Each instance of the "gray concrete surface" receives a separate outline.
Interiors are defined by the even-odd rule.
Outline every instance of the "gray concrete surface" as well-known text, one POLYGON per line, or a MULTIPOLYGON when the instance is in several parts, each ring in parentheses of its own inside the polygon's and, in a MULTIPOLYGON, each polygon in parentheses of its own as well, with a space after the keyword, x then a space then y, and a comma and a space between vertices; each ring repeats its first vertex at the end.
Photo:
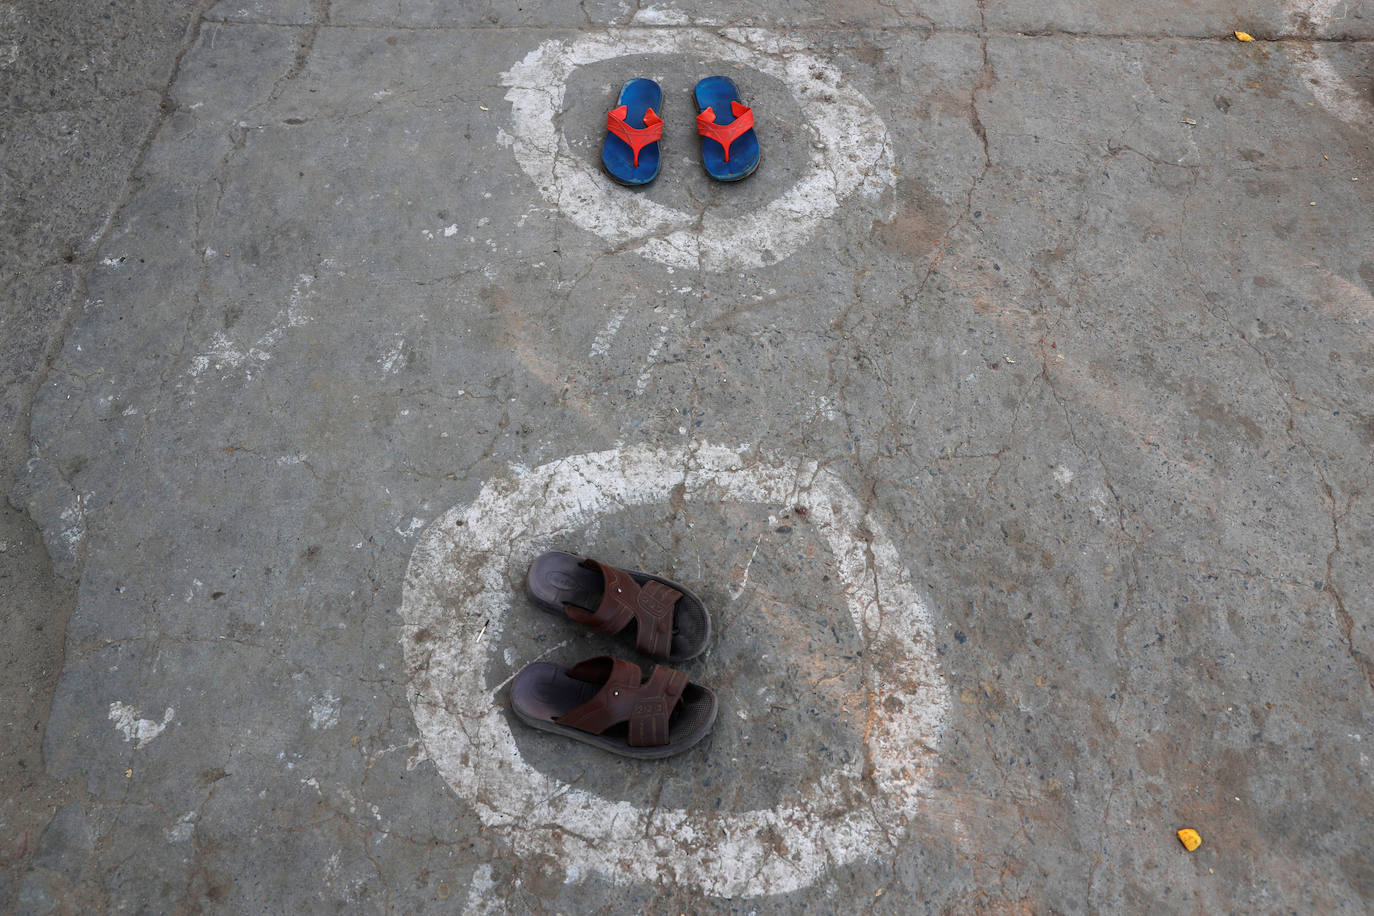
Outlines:
MULTIPOLYGON (((28 427, 33 396, 60 352, 64 334, 84 294, 85 279, 109 223, 139 179, 134 172, 164 115, 161 103, 199 11, 176 3, 111 4, 100 8, 73 2, 0 4, 0 81, 7 106, 0 122, 0 149, 4 150, 0 219, 0 462, 7 470, 22 466, 29 456, 28 427)), ((42 900, 62 898, 68 912, 99 900, 76 888, 92 845, 61 827, 83 820, 91 802, 82 781, 57 776, 43 766, 44 727, 62 664, 64 629, 76 603, 76 569, 53 569, 40 532, 23 508, 0 500, 0 839, 0 911, 42 910, 42 900), (21 901, 21 890, 32 867, 35 875, 21 901)))
MULTIPOLYGON (((942 912, 1366 912, 1374 899, 1374 610, 1366 571, 1374 557, 1374 7, 1363 0, 1110 4, 956 2, 739 4, 254 2, 212 4, 0 4, 0 75, 4 78, 3 457, 15 475, 0 529, 4 713, 0 719, 0 908, 7 911, 942 912), (707 744, 665 764, 627 764, 509 725, 516 758, 551 785, 633 811, 625 829, 649 838, 679 811, 704 831, 592 869, 597 843, 562 831, 581 822, 552 796, 517 824, 492 822, 505 782, 455 783, 444 755, 491 753, 465 735, 461 705, 448 744, 417 725, 417 703, 447 709, 412 617, 423 543, 452 543, 435 520, 573 455, 707 454, 734 448, 740 476, 811 462, 860 507, 847 522, 795 511, 809 496, 748 503, 697 489, 570 523, 558 544, 669 572, 696 585, 716 611, 716 645, 689 672, 720 690, 724 713, 707 744), (695 241, 724 213, 761 213, 824 164, 826 87, 864 99, 885 128, 885 158, 794 246, 754 235, 762 267, 704 245, 684 268, 647 257, 640 240, 673 237, 648 221, 616 240, 585 229, 593 205, 532 180, 509 73, 541 45, 609 39, 629 55, 572 67, 555 123, 562 183, 597 156, 603 112, 621 78, 656 75, 666 91, 665 174, 646 192, 594 191, 631 212, 685 214, 695 241), (698 76, 729 71, 757 108, 764 166, 742 186, 713 186, 695 163, 689 89, 698 76), (839 773, 820 833, 871 805, 877 832, 824 841, 819 867, 786 822, 722 849, 724 858, 766 850, 767 870, 719 895, 694 861, 712 861, 713 830, 814 798, 839 773), (921 643, 939 674, 913 688, 908 665, 849 604, 895 582, 918 593, 932 624, 921 643), (946 698, 939 727, 913 736, 907 775, 887 773, 875 734, 904 711, 899 686, 946 698), (907 777, 920 804, 893 815, 882 798, 907 777), (834 537, 866 545, 856 574, 836 558, 834 537), (775 74, 814 58, 805 91, 775 74), (1186 825, 1204 838, 1190 855, 1173 834, 1186 825), (742 58, 678 51, 696 39, 742 58)), ((491 513, 510 550, 442 557, 457 570, 493 565, 497 626, 454 593, 451 639, 480 645, 501 723, 504 678, 541 653, 568 662, 603 645, 538 613, 519 591, 531 517, 491 513)))

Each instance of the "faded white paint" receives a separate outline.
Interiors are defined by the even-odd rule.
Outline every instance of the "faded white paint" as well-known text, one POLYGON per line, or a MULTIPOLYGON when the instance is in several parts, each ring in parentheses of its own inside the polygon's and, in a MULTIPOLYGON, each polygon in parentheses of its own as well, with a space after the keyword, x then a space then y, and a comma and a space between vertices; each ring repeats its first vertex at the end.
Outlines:
POLYGON ((60 529, 57 536, 74 556, 84 540, 86 532, 83 507, 84 501, 80 494, 73 494, 73 500, 72 504, 63 508, 59 515, 60 529))
POLYGON ((605 356, 609 351, 611 344, 618 332, 628 312, 628 307, 622 306, 613 310, 605 326, 597 335, 589 352, 589 357, 605 356))
MULTIPOLYGON (((510 145, 519 164, 563 216, 612 243, 674 268, 700 268, 712 271, 759 267, 785 259, 805 244, 846 198, 859 191, 874 197, 896 181, 887 130, 869 100, 844 82, 840 69, 807 50, 805 41, 759 29, 647 28, 612 28, 575 39, 552 39, 544 42, 500 78, 512 107, 511 134, 498 133, 498 141, 510 145), (627 195, 592 163, 573 153, 557 126, 564 107, 566 80, 579 67, 605 60, 641 54, 672 54, 752 68, 781 81, 794 95, 811 130, 810 170, 786 192, 757 209, 739 215, 711 210, 701 214, 664 206, 643 195, 627 195)), ((640 13, 665 22, 663 11, 647 10, 640 13)))
POLYGON ((678 26, 691 24, 689 18, 685 12, 673 9, 664 9, 654 6, 650 6, 637 10, 630 21, 635 25, 658 26, 678 26))
POLYGON ((331 692, 311 699, 311 727, 316 730, 332 728, 339 723, 341 704, 341 699, 331 692))
POLYGON ((378 361, 385 373, 394 374, 404 368, 407 362, 405 355, 405 342, 403 338, 398 338, 387 351, 378 361))
POLYGON ((479 914, 501 913, 505 910, 498 903, 494 893, 496 888, 491 865, 483 863, 477 866, 474 872, 463 912, 472 916, 479 914))
POLYGON ((313 283, 313 276, 306 274, 301 274, 294 285, 288 301, 288 307, 286 311, 286 319, 284 327, 292 328, 301 326, 314 320, 312 316, 306 314, 301 311, 301 306, 313 283))
POLYGON ((653 377, 653 371, 660 353, 666 341, 668 328, 661 325, 659 335, 647 354, 645 366, 636 381, 635 393, 636 397, 642 396, 653 377))
MULTIPOLYGON (((1374 127, 1374 102, 1370 101, 1368 93, 1352 85, 1338 73, 1329 58, 1327 48, 1319 42, 1314 44, 1310 57, 1294 61, 1318 103, 1330 114, 1351 125, 1374 127)), ((1316 27, 1338 19, 1337 8, 1348 7, 1348 0, 1287 0, 1286 7, 1295 24, 1309 23, 1316 27)))
POLYGON ((838 418, 838 412, 835 405, 835 400, 830 396, 812 394, 811 399, 811 417, 819 416, 830 422, 838 418))
MULTIPOLYGON (((754 561, 761 546, 764 535, 760 534, 746 563, 739 582, 730 588, 731 599, 736 602, 748 587, 749 575, 754 561)), ((776 528, 776 523, 770 518, 770 523, 776 528)), ((745 716, 742 709, 741 716, 745 716)))
POLYGON ((140 749, 159 736, 173 720, 175 710, 171 707, 166 708, 162 720, 158 721, 140 717, 142 711, 132 705, 117 701, 110 704, 108 710, 108 719, 114 723, 115 728, 123 734, 126 742, 134 741, 136 749, 140 749))
POLYGON ((404 539, 408 539, 414 536, 425 524, 425 519, 416 517, 411 517, 409 521, 404 527, 398 526, 393 529, 398 536, 404 539))
POLYGON ((812 462, 772 456, 752 449, 696 444, 663 449, 635 446, 569 457, 487 482, 475 499, 440 516, 418 540, 407 574, 400 612, 410 700, 427 752, 454 791, 492 831, 500 831, 516 855, 551 854, 565 867, 604 874, 613 881, 666 882, 718 896, 747 897, 783 893, 809 885, 831 867, 888 851, 925 794, 949 702, 948 688, 935 663, 930 617, 891 541, 836 475, 812 462), (828 543, 855 625, 868 644, 863 675, 870 699, 866 760, 820 778, 776 808, 723 814, 659 808, 604 798, 542 773, 523 760, 495 696, 505 685, 488 688, 486 671, 511 601, 508 574, 577 529, 628 506, 666 504, 678 484, 690 499, 760 504, 776 511, 803 505, 813 528, 828 543), (418 644, 413 637, 423 628, 432 637, 418 644))
POLYGON ((190 811, 182 815, 171 828, 166 831, 165 836, 168 843, 181 843, 189 841, 193 835, 198 817, 197 811, 190 811))
POLYGON ((249 380, 253 377, 253 369, 272 358, 272 350, 282 339, 286 330, 302 326, 314 320, 313 316, 305 313, 302 308, 315 278, 311 275, 301 274, 293 285, 286 308, 279 312, 273 327, 250 345, 239 344, 226 334, 218 331, 211 336, 209 347, 193 358, 190 370, 192 376, 198 378, 212 367, 217 371, 244 369, 249 380))

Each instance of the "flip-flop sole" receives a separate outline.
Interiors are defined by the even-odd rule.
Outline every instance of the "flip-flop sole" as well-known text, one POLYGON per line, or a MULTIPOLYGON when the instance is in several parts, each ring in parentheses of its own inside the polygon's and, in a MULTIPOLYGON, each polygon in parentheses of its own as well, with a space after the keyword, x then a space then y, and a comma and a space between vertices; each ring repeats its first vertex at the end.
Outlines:
MULTIPOLYGON (((553 551, 538 556, 530 566, 527 582, 531 594, 544 609, 566 619, 564 604, 570 604, 593 612, 599 607, 603 596, 604 581, 600 571, 581 566, 581 558, 565 552, 553 551)), ((709 647, 712 631, 710 616, 701 598, 683 585, 673 580, 636 570, 625 570, 640 586, 652 579, 683 594, 676 605, 674 620, 675 628, 669 655, 663 660, 676 663, 696 658, 709 647)), ((628 626, 625 632, 634 633, 628 626)))
MULTIPOLYGON (((659 141, 641 148, 638 166, 635 165, 633 149, 624 140, 608 131, 603 142, 601 161, 607 175, 622 185, 637 186, 648 184, 658 176, 661 162, 659 141)), ((660 86, 653 80, 637 78, 625 83, 614 107, 627 106, 626 123, 632 127, 641 128, 645 125, 644 116, 650 107, 661 117, 663 94, 660 86)))
MULTIPOLYGON (((702 164, 709 175, 717 180, 727 182, 739 181, 754 173, 761 161, 761 151, 755 131, 751 128, 733 141, 730 148, 730 161, 726 162, 724 149, 719 142, 707 137, 701 137, 701 150, 702 164)), ((733 121, 731 101, 742 101, 736 86, 727 76, 711 76, 699 81, 694 91, 698 114, 709 107, 713 109, 718 124, 727 124, 733 121)))
POLYGON ((554 720, 588 701, 600 690, 600 686, 570 677, 566 668, 552 663, 530 663, 518 672, 510 688, 511 708, 518 718, 531 727, 565 737, 623 756, 638 759, 659 759, 682 753, 702 740, 712 727, 718 711, 717 697, 711 689, 689 682, 682 695, 682 701, 669 720, 670 743, 649 748, 628 745, 623 724, 600 736, 560 724, 554 720))

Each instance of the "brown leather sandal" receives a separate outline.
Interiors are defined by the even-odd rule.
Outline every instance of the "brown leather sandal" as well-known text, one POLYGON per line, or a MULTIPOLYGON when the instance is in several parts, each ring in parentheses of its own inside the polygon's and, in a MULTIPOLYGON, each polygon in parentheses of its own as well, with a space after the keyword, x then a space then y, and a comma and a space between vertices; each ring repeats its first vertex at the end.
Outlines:
POLYGON ((701 740, 711 728, 717 713, 717 698, 709 688, 690 682, 685 674, 657 665, 646 681, 638 664, 603 656, 582 661, 569 669, 553 663, 531 663, 515 676, 511 688, 511 706, 516 715, 530 726, 577 740, 623 756, 641 759, 657 759, 683 752, 701 740))
POLYGON ((711 634, 711 621, 702 600, 684 586, 669 579, 637 571, 619 569, 589 558, 581 559, 565 552, 548 552, 534 559, 528 574, 528 586, 535 599, 550 610, 604 633, 619 633, 633 622, 636 626, 635 649, 660 660, 680 662, 699 656, 707 647, 711 634))

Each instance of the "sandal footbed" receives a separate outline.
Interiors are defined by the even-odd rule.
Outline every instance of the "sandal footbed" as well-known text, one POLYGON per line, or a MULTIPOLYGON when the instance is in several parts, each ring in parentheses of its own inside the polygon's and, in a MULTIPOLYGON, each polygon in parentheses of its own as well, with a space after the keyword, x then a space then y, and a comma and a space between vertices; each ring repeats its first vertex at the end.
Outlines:
MULTIPOLYGON (((730 148, 731 160, 727 164, 722 146, 713 139, 702 137, 701 149, 702 165, 711 177, 724 182, 739 181, 751 175, 761 163, 761 151, 755 130, 751 128, 733 141, 730 148)), ((700 80, 693 91, 698 113, 709 107, 715 111, 717 123, 726 124, 734 121, 730 101, 743 101, 735 84, 729 77, 713 76, 700 80)))
MULTIPOLYGON (((639 166, 635 167, 633 150, 623 139, 607 131, 603 143, 601 158, 602 166, 607 175, 620 184, 628 186, 638 186, 650 183, 659 175, 661 164, 660 140, 641 148, 639 156, 639 166)), ((637 77, 625 83, 613 108, 623 105, 627 106, 626 123, 633 127, 644 127, 644 112, 651 107, 661 118, 663 96, 660 85, 652 80, 637 77)))

